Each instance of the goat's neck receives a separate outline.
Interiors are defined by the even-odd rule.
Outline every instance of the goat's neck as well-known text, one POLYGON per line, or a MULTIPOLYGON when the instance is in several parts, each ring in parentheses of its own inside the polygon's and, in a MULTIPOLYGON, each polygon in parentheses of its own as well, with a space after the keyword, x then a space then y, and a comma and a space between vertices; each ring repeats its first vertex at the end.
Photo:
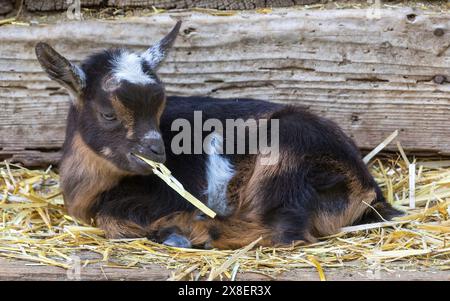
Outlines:
POLYGON ((127 175, 111 163, 98 155, 86 145, 79 133, 75 133, 67 142, 67 146, 64 152, 60 167, 61 185, 64 197, 65 205, 70 215, 90 224, 95 216, 93 210, 93 206, 101 193, 115 186, 121 178, 127 175))

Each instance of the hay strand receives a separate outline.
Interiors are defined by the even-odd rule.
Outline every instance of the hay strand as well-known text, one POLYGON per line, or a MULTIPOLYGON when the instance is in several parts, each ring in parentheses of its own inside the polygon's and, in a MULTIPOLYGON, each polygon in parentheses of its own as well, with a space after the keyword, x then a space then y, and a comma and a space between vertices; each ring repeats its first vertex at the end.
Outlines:
POLYGON ((368 154, 363 158, 364 163, 368 163, 382 150, 394 140, 398 135, 398 130, 396 130, 390 135, 382 142, 376 147, 368 154))

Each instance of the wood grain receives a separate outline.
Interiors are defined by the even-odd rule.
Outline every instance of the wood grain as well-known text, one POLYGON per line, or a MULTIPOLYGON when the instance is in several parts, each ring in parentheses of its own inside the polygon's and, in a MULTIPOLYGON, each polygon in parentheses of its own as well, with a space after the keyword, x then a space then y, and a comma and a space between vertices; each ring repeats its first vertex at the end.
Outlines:
MULTIPOLYGON (((288 7, 296 5, 303 5, 324 2, 324 0, 245 0, 241 1, 229 0, 109 0, 105 1, 99 0, 80 0, 81 6, 84 7, 95 7, 107 5, 113 7, 154 7, 166 9, 206 8, 210 9, 231 10, 242 10, 269 7, 288 7)), ((25 6, 30 11, 50 11, 67 9, 74 0, 70 1, 64 0, 25 0, 25 6)), ((11 1, 9 0, 0 0, 0 1, 11 1)))
MULTIPOLYGON (((72 280, 91 280, 95 281, 102 280, 121 281, 125 280, 130 281, 149 281, 156 280, 163 281, 168 279, 174 271, 155 264, 135 269, 126 269, 109 267, 104 263, 89 265, 80 269, 79 277, 75 277, 75 272, 57 267, 41 265, 25 261, 11 260, 0 259, 0 281, 11 280, 57 281, 72 280)), ((449 281, 450 277, 448 271, 442 271, 431 268, 415 267, 397 263, 390 263, 389 270, 381 269, 379 276, 374 280, 395 281, 404 280, 449 281)), ((354 264, 348 263, 346 267, 338 268, 325 268, 325 273, 327 280, 336 281, 374 281, 372 274, 364 266, 355 262, 354 264)), ((288 281, 296 280, 307 281, 318 281, 319 277, 315 268, 305 268, 303 269, 292 269, 286 272, 277 275, 274 279, 288 281)), ((238 273, 236 279, 240 281, 245 280, 249 281, 260 280, 274 280, 262 274, 252 273, 238 273)))
MULTIPOLYGON (((75 3, 75 0, 69 0, 71 1, 65 0, 25 0, 24 4, 28 11, 47 11, 64 10, 68 8, 71 4, 75 3)), ((99 6, 105 1, 99 0, 80 0, 81 7, 92 7, 99 6)))
MULTIPOLYGON (((396 129, 400 131, 399 138, 405 150, 450 154, 450 83, 446 80, 450 78, 450 14, 405 9, 381 9, 380 18, 368 18, 369 10, 313 10, 277 9, 269 14, 243 12, 230 16, 215 16, 194 12, 165 13, 146 17, 110 21, 92 20, 81 22, 76 21, 28 27, 12 25, 2 26, 0 50, 0 148, 4 151, 18 150, 45 151, 59 148, 63 142, 68 100, 67 93, 43 74, 35 58, 33 47, 37 41, 47 41, 73 61, 79 61, 91 53, 112 46, 125 46, 141 51, 168 32, 178 18, 184 21, 181 32, 174 49, 159 72, 169 95, 208 95, 216 97, 250 97, 300 105, 338 122, 361 148, 371 149, 396 129)), ((394 143, 388 148, 395 149, 394 143)))
POLYGON ((202 8, 225 10, 240 10, 253 9, 267 7, 288 7, 298 5, 304 5, 325 2, 322 0, 243 0, 239 1, 231 0, 108 0, 108 5, 120 7, 121 6, 136 7, 149 7, 154 6, 159 8, 170 9, 202 8))
POLYGON ((0 15, 6 14, 12 11, 14 7, 14 1, 12 0, 0 0, 0 15))

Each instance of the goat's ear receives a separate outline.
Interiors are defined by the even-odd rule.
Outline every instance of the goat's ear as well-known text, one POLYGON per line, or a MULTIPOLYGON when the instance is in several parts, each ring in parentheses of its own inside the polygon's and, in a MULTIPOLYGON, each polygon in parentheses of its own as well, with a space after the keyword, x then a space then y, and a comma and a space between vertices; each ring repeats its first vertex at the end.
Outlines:
POLYGON ((149 65, 153 70, 157 70, 159 66, 164 59, 167 55, 173 44, 177 36, 181 26, 182 21, 178 21, 174 27, 169 34, 168 34, 156 44, 152 46, 144 52, 141 56, 149 65))
POLYGON ((39 42, 35 47, 36 56, 43 69, 49 77, 68 89, 76 99, 80 96, 85 85, 85 75, 82 69, 65 58, 53 49, 52 47, 45 43, 39 42))

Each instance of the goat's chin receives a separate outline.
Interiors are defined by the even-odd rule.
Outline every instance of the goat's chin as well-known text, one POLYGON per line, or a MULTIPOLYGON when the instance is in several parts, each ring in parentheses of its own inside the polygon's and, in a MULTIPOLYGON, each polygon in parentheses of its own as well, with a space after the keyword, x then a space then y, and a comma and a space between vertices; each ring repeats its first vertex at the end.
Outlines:
POLYGON ((153 171, 151 170, 135 170, 131 172, 135 175, 141 176, 145 176, 153 174, 153 171))

